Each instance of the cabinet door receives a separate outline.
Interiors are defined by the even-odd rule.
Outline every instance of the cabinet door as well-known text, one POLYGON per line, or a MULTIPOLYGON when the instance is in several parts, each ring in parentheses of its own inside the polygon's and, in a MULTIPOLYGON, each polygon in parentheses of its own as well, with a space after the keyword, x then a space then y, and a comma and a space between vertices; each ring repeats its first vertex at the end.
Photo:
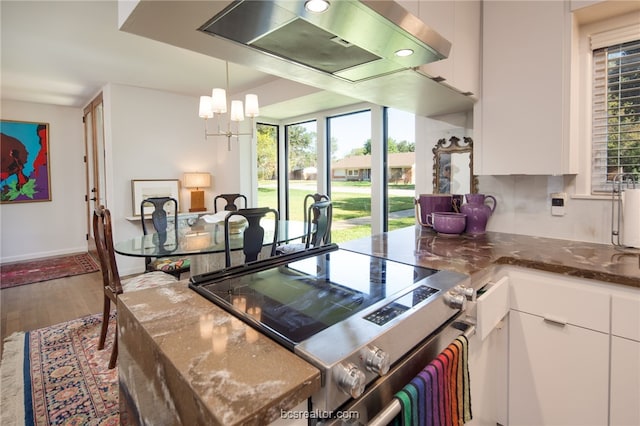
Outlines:
POLYGON ((509 425, 595 425, 599 426, 606 425, 608 421, 608 390, 609 338, 607 334, 571 325, 563 325, 546 321, 542 317, 511 310, 509 333, 509 425))
POLYGON ((419 71, 427 76, 441 80, 442 84, 449 86, 462 93, 477 96, 479 92, 480 56, 481 1, 467 1, 434 0, 424 1, 401 0, 397 2, 453 44, 448 58, 423 65, 419 67, 419 71))
POLYGON ((640 425, 640 342, 622 338, 616 336, 612 336, 611 359, 610 426, 640 425))
POLYGON ((562 1, 484 1, 483 8, 482 91, 478 112, 480 119, 474 159, 477 165, 477 174, 490 175, 522 174, 541 175, 570 173, 569 132, 568 120, 569 116, 570 19, 567 3, 562 1))
POLYGON ((501 424, 507 424, 507 413, 508 389, 507 385, 508 369, 508 316, 499 327, 493 329, 489 335, 484 338, 478 333, 474 334, 469 340, 469 367, 471 378, 470 384, 473 415, 473 419, 464 426, 481 426, 501 424))

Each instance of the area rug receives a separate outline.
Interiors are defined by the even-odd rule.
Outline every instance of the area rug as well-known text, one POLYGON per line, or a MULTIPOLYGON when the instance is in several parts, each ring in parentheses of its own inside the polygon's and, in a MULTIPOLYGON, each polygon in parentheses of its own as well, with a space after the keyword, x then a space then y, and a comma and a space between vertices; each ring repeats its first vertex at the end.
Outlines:
POLYGON ((97 262, 87 253, 73 255, 51 258, 0 265, 0 289, 49 280, 94 272, 100 270, 97 262))
POLYGON ((101 313, 68 322, 24 333, 14 333, 5 340, 2 361, 0 368, 0 422, 3 426, 16 425, 119 425, 119 420, 117 367, 111 370, 107 368, 114 334, 115 316, 112 315, 107 341, 104 349, 98 352, 97 345, 100 331, 101 313))

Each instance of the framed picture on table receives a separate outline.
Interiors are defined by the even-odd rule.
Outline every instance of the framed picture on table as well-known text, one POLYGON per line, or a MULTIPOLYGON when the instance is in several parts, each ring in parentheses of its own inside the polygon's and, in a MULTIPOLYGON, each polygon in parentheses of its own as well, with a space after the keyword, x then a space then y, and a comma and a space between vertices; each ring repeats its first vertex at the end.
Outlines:
POLYGON ((0 202, 13 204, 26 202, 51 201, 51 190, 49 153, 49 124, 40 122, 29 122, 6 120, 0 120, 0 202))
MULTIPOLYGON (((162 180, 158 179, 148 180, 140 180, 136 179, 131 181, 132 185, 133 216, 141 216, 141 204, 143 200, 153 197, 170 197, 176 199, 178 203, 178 213, 180 210, 180 201, 179 197, 180 193, 180 184, 178 179, 174 179, 162 180)), ((145 207, 144 215, 150 215, 153 211, 153 206, 145 207)), ((167 213, 173 214, 173 210, 167 213)))

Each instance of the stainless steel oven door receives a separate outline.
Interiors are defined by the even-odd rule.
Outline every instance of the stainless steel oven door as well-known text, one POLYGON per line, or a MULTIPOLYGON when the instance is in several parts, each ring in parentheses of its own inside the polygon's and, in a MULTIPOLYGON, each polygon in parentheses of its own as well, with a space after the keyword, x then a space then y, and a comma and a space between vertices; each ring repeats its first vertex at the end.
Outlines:
POLYGON ((389 408, 395 394, 414 378, 430 361, 434 359, 454 340, 462 334, 471 335, 475 330, 475 326, 459 321, 462 315, 458 315, 445 324, 442 328, 428 338, 406 355, 403 359, 396 363, 388 373, 369 385, 363 395, 359 398, 351 401, 339 408, 341 418, 318 422, 319 425, 344 426, 365 425, 372 426, 386 425, 393 420, 397 412, 389 408))

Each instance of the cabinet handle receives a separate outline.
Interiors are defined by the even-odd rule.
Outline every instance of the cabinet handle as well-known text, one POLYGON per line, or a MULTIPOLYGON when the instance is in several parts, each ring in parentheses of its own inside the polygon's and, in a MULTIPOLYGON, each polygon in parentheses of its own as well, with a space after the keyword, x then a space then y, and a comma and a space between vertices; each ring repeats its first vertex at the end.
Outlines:
POLYGON ((554 315, 544 314, 542 319, 546 322, 556 325, 564 327, 567 323, 565 319, 553 316, 554 315))

